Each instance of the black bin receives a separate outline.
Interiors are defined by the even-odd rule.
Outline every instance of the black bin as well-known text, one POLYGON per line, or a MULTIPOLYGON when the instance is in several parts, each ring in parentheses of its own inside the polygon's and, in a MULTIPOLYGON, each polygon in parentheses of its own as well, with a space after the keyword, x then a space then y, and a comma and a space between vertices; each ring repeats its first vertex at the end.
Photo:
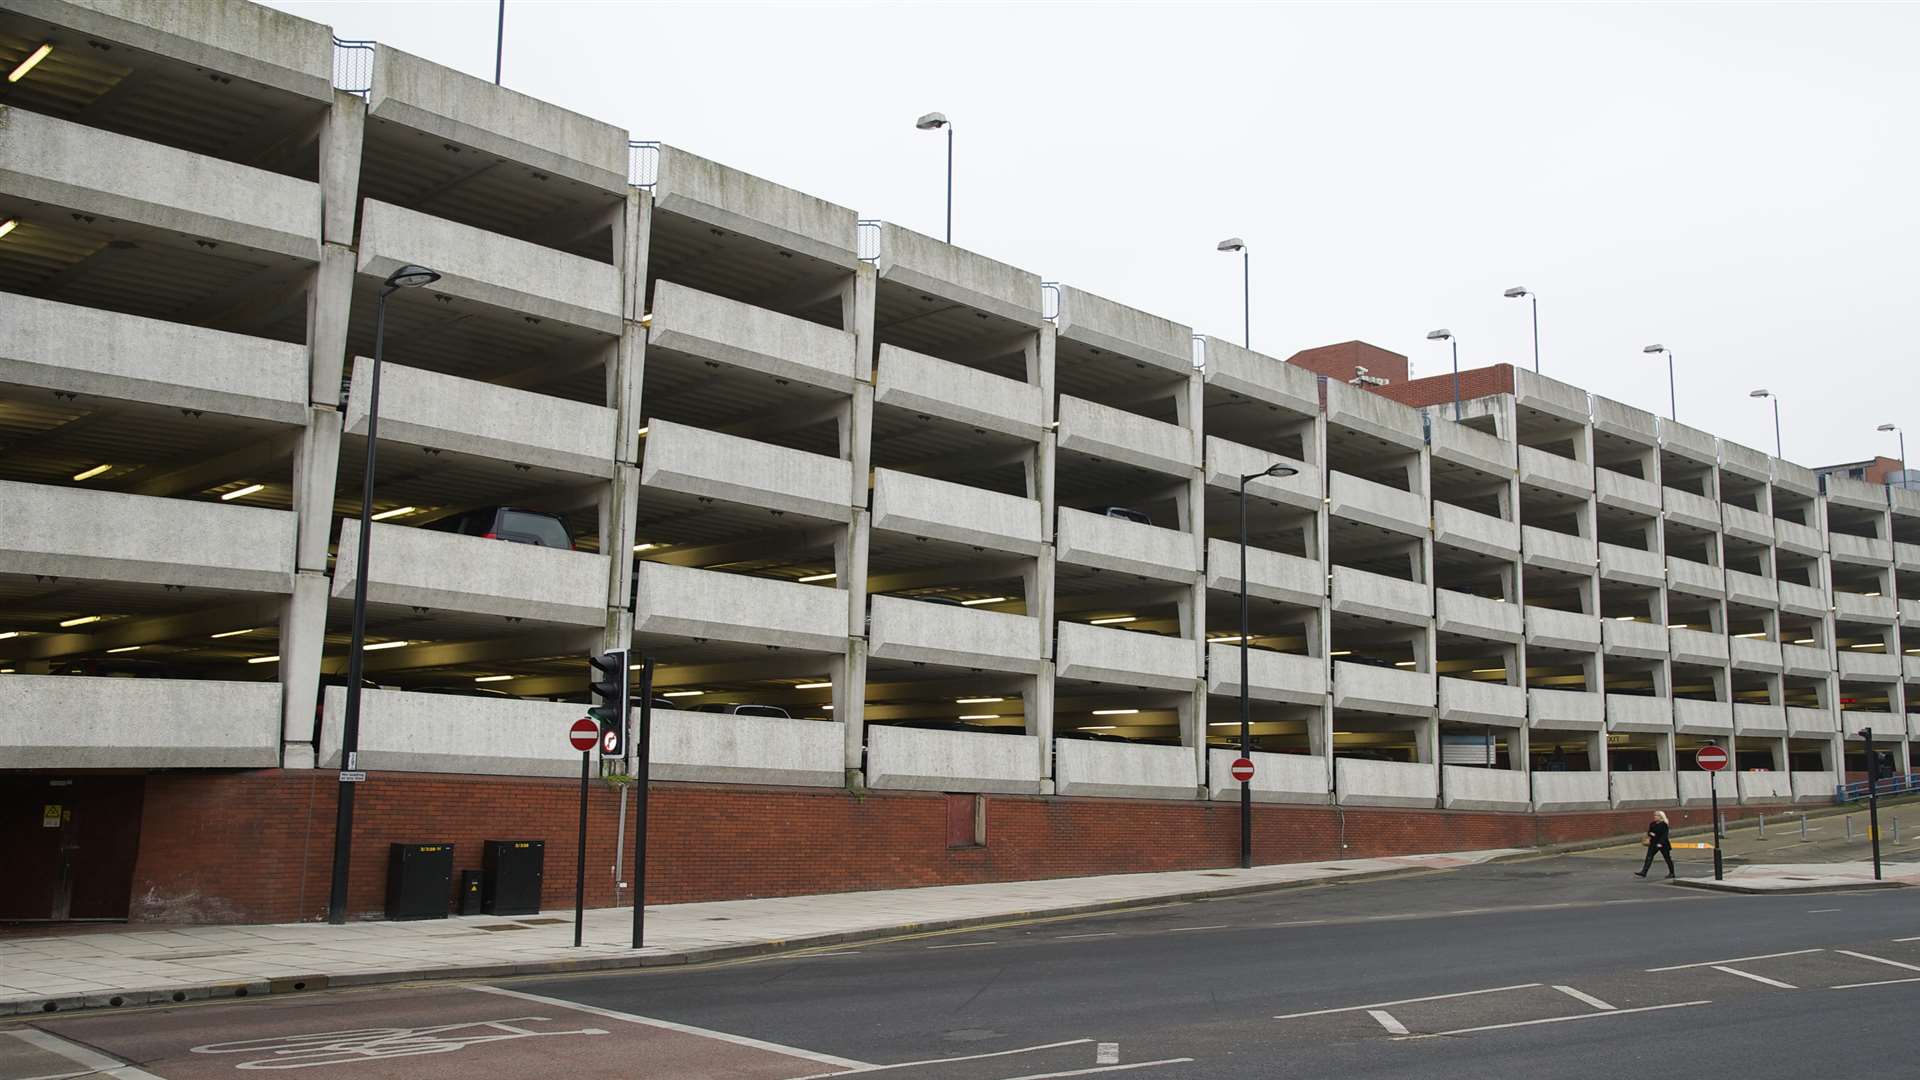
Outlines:
POLYGON ((482 915, 482 890, 483 872, 479 870, 462 870, 460 876, 460 885, 458 905, 458 913, 462 915, 482 915))
POLYGON ((454 845, 442 843, 428 844, 409 844, 395 843, 390 845, 385 914, 389 920, 415 920, 447 917, 451 886, 454 845))
POLYGON ((483 842, 483 859, 482 912, 491 915, 514 915, 537 914, 540 908, 544 870, 544 840, 488 840, 483 842))

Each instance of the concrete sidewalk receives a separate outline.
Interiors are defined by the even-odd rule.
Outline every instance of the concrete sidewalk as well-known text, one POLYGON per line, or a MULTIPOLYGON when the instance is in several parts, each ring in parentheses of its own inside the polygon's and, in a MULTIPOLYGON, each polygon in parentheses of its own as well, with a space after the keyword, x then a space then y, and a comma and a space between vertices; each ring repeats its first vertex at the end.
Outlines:
POLYGON ((688 963, 1024 918, 1077 914, 1142 904, 1475 865, 1524 851, 1494 850, 1225 869, 1058 879, 656 906, 646 909, 646 948, 631 950, 631 908, 588 910, 582 948, 572 948, 572 910, 519 917, 475 916, 408 922, 162 927, 0 939, 0 1014, 34 1013, 261 994, 438 977, 479 978, 688 963))
POLYGON ((1814 863, 1727 866, 1722 882, 1709 877, 1681 879, 1678 883, 1693 887, 1748 894, 1776 894, 1810 893, 1868 888, 1891 888, 1920 885, 1920 865, 1912 862, 1894 862, 1883 859, 1881 880, 1875 881, 1871 861, 1830 861, 1814 863))

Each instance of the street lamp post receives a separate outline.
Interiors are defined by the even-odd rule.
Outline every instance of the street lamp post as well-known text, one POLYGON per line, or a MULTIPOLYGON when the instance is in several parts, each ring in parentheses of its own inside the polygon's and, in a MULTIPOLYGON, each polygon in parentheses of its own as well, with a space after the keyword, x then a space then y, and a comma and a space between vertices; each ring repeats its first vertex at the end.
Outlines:
MULTIPOLYGON (((1239 585, 1240 717, 1240 757, 1251 759, 1249 675, 1249 614, 1247 572, 1247 554, 1248 540, 1246 486, 1249 481, 1263 477, 1284 477, 1297 475, 1298 469, 1277 463, 1262 471, 1239 476, 1240 546, 1239 585)), ((1241 825, 1240 852, 1242 869, 1252 869, 1252 844, 1251 779, 1241 781, 1241 825)))
POLYGON ((945 128, 947 135, 946 202, 946 222, 945 241, 950 245, 952 241, 953 176, 954 155, 953 138, 953 125, 942 112, 930 112, 917 119, 915 127, 920 130, 934 130, 945 128))
POLYGON ((425 286, 439 279, 439 273, 411 263, 395 270, 385 281, 377 299, 374 346, 369 384, 369 404, 358 535, 348 679, 342 735, 341 775, 338 790, 328 921, 336 925, 345 923, 356 783, 348 780, 347 774, 356 769, 365 631, 365 616, 372 507, 377 448, 377 431, 385 314, 388 297, 397 289, 425 286))
POLYGON ((1445 340, 1449 342, 1452 354, 1454 418, 1458 422, 1461 418, 1461 392, 1458 363, 1457 340, 1450 330, 1442 328, 1431 332, 1427 336, 1427 340, 1445 340))
POLYGON ((1231 237, 1219 242, 1216 249, 1222 252, 1240 252, 1243 257, 1243 347, 1250 349, 1250 254, 1245 241, 1238 237, 1231 237))
POLYGON ((1750 391, 1750 398, 1764 398, 1771 399, 1773 407, 1774 423, 1776 435, 1776 458, 1784 458, 1782 447, 1778 396, 1763 388, 1750 391))
POLYGON ((1893 432, 1898 434, 1901 472, 1901 488, 1910 488, 1910 481, 1904 447, 1904 431, 1896 425, 1888 423, 1879 425, 1876 430, 1880 432, 1893 432))
POLYGON ((1519 298, 1524 297, 1530 299, 1532 318, 1534 368, 1536 375, 1540 373, 1539 337, 1538 326, 1537 295, 1523 287, 1514 287, 1505 291, 1503 295, 1508 298, 1519 298))
POLYGON ((1670 408, 1671 418, 1677 421, 1677 398, 1675 386, 1673 352, 1661 344, 1651 344, 1643 348, 1643 353, 1648 354, 1665 353, 1669 368, 1670 396, 1670 408))

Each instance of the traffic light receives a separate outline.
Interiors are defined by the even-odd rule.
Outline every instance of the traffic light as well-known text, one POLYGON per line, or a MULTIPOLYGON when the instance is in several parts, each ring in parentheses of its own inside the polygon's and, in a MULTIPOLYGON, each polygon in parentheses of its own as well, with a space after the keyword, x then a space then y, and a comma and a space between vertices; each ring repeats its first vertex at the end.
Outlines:
POLYGON ((590 656, 590 706, 587 714, 600 724, 602 757, 625 757, 630 697, 628 651, 614 650, 590 656))

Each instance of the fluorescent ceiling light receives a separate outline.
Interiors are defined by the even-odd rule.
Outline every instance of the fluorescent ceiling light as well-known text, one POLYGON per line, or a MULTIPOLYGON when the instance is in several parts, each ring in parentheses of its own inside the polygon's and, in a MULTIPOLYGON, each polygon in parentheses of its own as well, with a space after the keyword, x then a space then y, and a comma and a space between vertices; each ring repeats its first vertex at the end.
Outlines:
POLYGON ((1630 615, 1626 616, 1614 617, 1614 621, 1634 621, 1639 617, 1630 615))
POLYGON ((1683 628, 1687 628, 1689 624, 1683 623, 1677 624, 1668 624, 1668 629, 1683 628))
POLYGON ((373 651, 403 647, 414 643, 408 640, 397 640, 365 645, 362 651, 373 651))
POLYGON ((644 437, 648 434, 649 428, 648 426, 643 426, 637 429, 637 435, 644 437))
POLYGON ((58 626, 64 628, 82 625, 100 621, 102 617, 98 615, 89 615, 61 621, 58 626))
POLYGON ((1109 731, 1114 730, 1114 725, 1094 725, 1092 726, 1085 726, 1079 729, 1085 731, 1109 731))
POLYGON ((1090 620, 1090 624, 1098 626, 1111 625, 1129 623, 1135 621, 1137 617, 1132 615, 1114 616, 1090 620))
POLYGON ((999 703, 1004 701, 1005 697, 971 697, 955 699, 955 703, 960 704, 976 704, 999 703))
POLYGON ((1471 674, 1505 674, 1505 668, 1488 668, 1486 669, 1473 669, 1471 674))
POLYGON ((224 494, 220 496, 221 501, 229 501, 255 493, 263 489, 265 485, 257 482, 224 494))
POLYGON ((801 690, 830 689, 834 684, 830 681, 824 682, 817 682, 798 684, 794 689, 801 690))
POLYGON ((661 692, 660 696, 666 698, 671 698, 697 696, 703 695, 705 690, 677 690, 661 692))
POLYGON ((1210 722, 1208 727, 1229 727, 1236 728, 1240 726, 1239 721, 1229 721, 1227 722, 1210 722))
POLYGON ((965 721, 990 720, 999 718, 997 714, 969 714, 958 716, 958 720, 965 721))
POLYGON ((1884 643, 1867 643, 1855 644, 1848 646, 1852 649, 1884 649, 1884 643))
POLYGON ((1415 666, 1415 661, 1407 661, 1395 662, 1394 667, 1410 668, 1415 666))
POLYGON ((372 515, 370 521, 382 521, 415 512, 418 508, 411 506, 405 506, 391 509, 372 515))
POLYGON ((51 43, 42 43, 13 69, 7 77, 8 83, 17 83, 52 52, 53 48, 51 43))
POLYGON ((642 542, 644 543, 635 544, 632 549, 634 553, 639 553, 665 546, 664 544, 653 542, 642 542))
POLYGON ((18 226, 18 219, 14 218, 10 218, 0 222, 0 238, 3 238, 12 232, 18 226))
POLYGON ((1739 638, 1758 639, 1766 637, 1766 632, 1756 632, 1734 635, 1739 638))
POLYGON ((1136 708, 1119 708, 1115 709, 1100 709, 1092 710, 1091 715, 1100 716, 1125 715, 1131 715, 1139 713, 1140 710, 1136 708))
POLYGON ((1238 642, 1242 639, 1238 636, 1231 636, 1212 638, 1207 639, 1209 643, 1229 643, 1238 642))
POLYGON ((126 653, 139 650, 142 646, 134 645, 115 648, 107 650, 107 654, 115 654, 126 653))
POLYGON ((800 583, 811 583, 832 580, 838 577, 836 573, 831 572, 827 573, 800 577, 796 580, 800 583))
POLYGON ((1340 657, 1353 655, 1351 650, 1336 650, 1329 653, 1329 655, 1333 657, 1340 657))
POLYGON ((108 471, 112 468, 112 464, 100 464, 76 474, 71 478, 76 482, 85 481, 108 471))
POLYGON ((834 709, 834 705, 828 704, 821 707, 827 711, 831 711, 834 709))
POLYGON ((474 681, 477 683, 487 683, 511 680, 516 676, 509 674, 499 674, 486 676, 475 677, 474 681))
POLYGON ((242 635, 253 632, 253 628, 234 630, 209 635, 213 639, 220 639, 242 635))
POLYGON ((281 658, 277 655, 256 657, 247 659, 246 663, 251 664, 261 664, 278 662, 281 658))
POLYGON ((1806 638, 1802 639, 1797 639, 1792 643, 1799 645, 1810 645, 1815 643, 1816 639, 1812 638, 1806 638))
POLYGON ((10 639, 19 636, 20 631, 7 631, 5 632, 0 632, 0 640, 10 639))
POLYGON ((977 606, 1005 602, 1010 598, 1002 596, 993 597, 983 598, 961 601, 962 606, 977 606))

